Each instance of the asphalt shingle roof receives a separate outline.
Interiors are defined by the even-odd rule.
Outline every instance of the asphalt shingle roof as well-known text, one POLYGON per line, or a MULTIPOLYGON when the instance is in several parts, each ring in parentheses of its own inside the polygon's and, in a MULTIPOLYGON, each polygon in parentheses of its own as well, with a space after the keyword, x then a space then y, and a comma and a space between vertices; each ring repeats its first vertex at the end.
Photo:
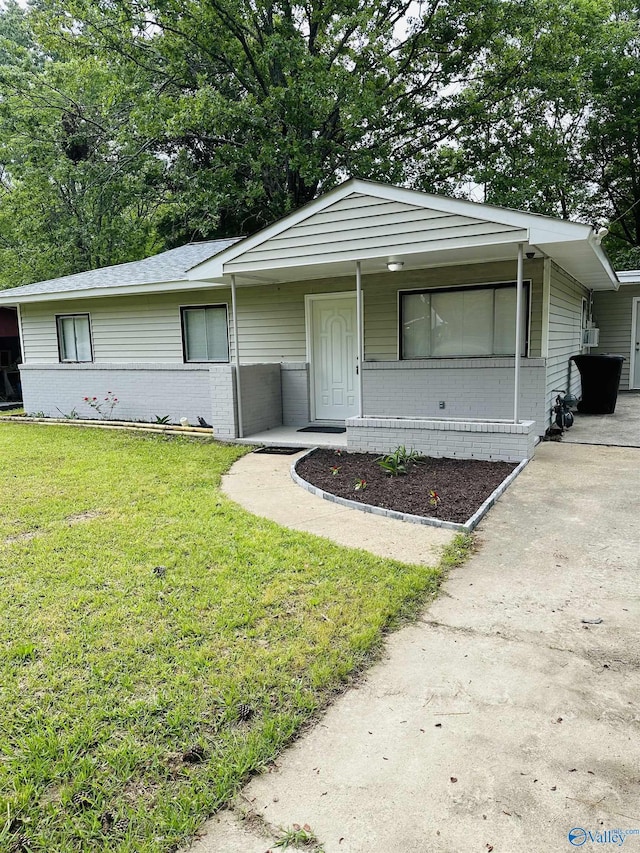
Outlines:
POLYGON ((11 296, 67 292, 70 291, 118 287, 130 285, 187 280, 187 272, 193 267, 218 254, 241 238, 230 238, 189 244, 137 261, 102 268, 10 289, 11 296))

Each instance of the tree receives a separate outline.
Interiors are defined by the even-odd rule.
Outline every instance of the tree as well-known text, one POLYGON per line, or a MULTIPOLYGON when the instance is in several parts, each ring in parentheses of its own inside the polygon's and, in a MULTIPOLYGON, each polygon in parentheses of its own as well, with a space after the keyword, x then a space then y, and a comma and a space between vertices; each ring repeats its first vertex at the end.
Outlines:
POLYGON ((135 110, 135 124, 147 138, 157 140, 155 151, 167 161, 170 196, 158 226, 170 243, 222 234, 249 233, 313 198, 350 175, 396 182, 410 181, 423 154, 451 136, 465 119, 460 109, 462 88, 475 79, 479 98, 500 98, 502 79, 483 80, 478 57, 488 52, 519 10, 498 0, 427 0, 412 17, 412 4, 403 0, 316 0, 291 4, 290 0, 106 0, 57 4, 55 31, 88 54, 106 56, 113 62, 137 65, 154 80, 153 100, 144 97, 135 110))
POLYGON ((153 217, 158 206, 158 188, 164 167, 148 150, 150 144, 129 133, 131 109, 141 82, 130 75, 117 74, 98 58, 82 58, 46 51, 30 26, 29 16, 14 3, 8 5, 0 20, 0 286, 20 284, 141 257, 149 253, 157 242, 153 217))

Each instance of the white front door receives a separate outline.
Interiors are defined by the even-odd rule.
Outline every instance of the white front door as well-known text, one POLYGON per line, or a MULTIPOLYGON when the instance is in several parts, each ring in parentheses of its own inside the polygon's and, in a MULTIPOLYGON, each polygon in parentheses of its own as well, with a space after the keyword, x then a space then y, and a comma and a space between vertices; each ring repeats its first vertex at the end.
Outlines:
POLYGON ((314 421, 343 420, 358 413, 357 342, 357 316, 355 295, 349 294, 345 296, 332 294, 328 296, 308 296, 310 341, 311 380, 314 407, 312 411, 314 421))
POLYGON ((634 389, 640 389, 640 297, 634 297, 633 302, 632 331, 631 374, 631 380, 630 387, 634 389))

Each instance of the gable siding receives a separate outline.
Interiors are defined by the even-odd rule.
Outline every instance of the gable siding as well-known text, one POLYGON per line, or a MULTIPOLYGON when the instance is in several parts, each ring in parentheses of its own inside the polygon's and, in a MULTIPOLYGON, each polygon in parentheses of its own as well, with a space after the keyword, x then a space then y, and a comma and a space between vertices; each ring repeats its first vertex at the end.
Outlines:
POLYGON ((569 390, 578 397, 581 392, 579 373, 575 365, 569 362, 570 357, 581 352, 582 297, 588 298, 590 291, 555 264, 551 262, 548 348, 546 389, 547 397, 547 424, 551 422, 550 411, 554 398, 553 389, 569 390))
MULTIPOLYGON (((620 388, 624 390, 629 390, 630 372, 630 360, 632 356, 632 342, 631 338, 632 324, 633 298, 640 297, 640 283, 630 285, 622 285, 618 292, 600 292, 594 293, 593 312, 595 322, 600 331, 600 339, 598 348, 591 348, 591 352, 595 354, 612 354, 624 356, 620 388)), ((640 376, 635 376, 636 387, 640 386, 640 376)))
POLYGON ((393 255, 407 248, 414 250, 430 248, 435 242, 448 241, 455 245, 461 238, 468 245, 485 243, 488 234, 494 242, 510 241, 521 229, 468 216, 464 216, 358 194, 352 194, 315 215, 246 251, 237 259, 225 263, 227 272, 238 272, 260 266, 272 267, 310 255, 322 260, 350 259, 364 257, 374 249, 377 256, 393 255))

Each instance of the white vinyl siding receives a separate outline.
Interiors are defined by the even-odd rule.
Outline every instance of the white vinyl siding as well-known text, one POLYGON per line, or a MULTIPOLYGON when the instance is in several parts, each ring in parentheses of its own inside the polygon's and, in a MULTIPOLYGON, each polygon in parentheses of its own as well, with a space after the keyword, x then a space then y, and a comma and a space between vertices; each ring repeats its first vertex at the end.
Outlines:
MULTIPOLYGON (((158 294, 147 297, 134 296, 62 301, 47 303, 28 303, 21 306, 24 337, 24 358, 27 363, 54 363, 58 361, 55 314, 91 312, 94 359, 95 363, 139 363, 143 364, 162 363, 183 363, 183 350, 180 308, 185 305, 191 306, 230 302, 229 290, 221 289, 213 291, 187 291, 183 293, 158 294)), ((233 334, 229 346, 233 349, 233 334)))
MULTIPOLYGON (((625 360, 622 366, 621 389, 629 390, 630 366, 630 359, 632 355, 632 338, 631 340, 633 301, 634 297, 640 297, 640 284, 622 285, 617 292, 600 292, 594 293, 593 307, 593 318, 600 331, 599 347, 589 349, 592 354, 613 354, 623 356, 625 360)), ((636 386, 640 385, 640 376, 635 376, 635 382, 636 386)))
POLYGON ((588 298, 589 292, 586 288, 551 261, 549 320, 549 337, 547 365, 547 405, 549 422, 554 389, 569 390, 576 395, 580 394, 580 376, 575 364, 570 364, 570 357, 581 353, 582 325, 582 297, 588 298))
POLYGON ((186 362, 228 362, 229 356, 227 311, 225 305, 220 306, 207 306, 182 308, 184 358, 186 362))
POLYGON ((61 362, 70 362, 75 363, 92 361, 90 318, 88 314, 62 315, 56 318, 57 325, 58 347, 59 358, 61 362))
MULTIPOLYGON (((58 362, 55 314, 91 312, 95 363, 183 363, 180 307, 231 303, 228 289, 213 289, 153 295, 87 299, 42 303, 27 303, 22 306, 25 358, 28 364, 58 362)), ((241 339, 241 362, 306 362, 305 294, 355 290, 355 270, 353 277, 238 288, 238 316, 241 339)), ((513 261, 383 273, 363 277, 365 328, 365 359, 389 361, 398 359, 398 294, 400 290, 508 281, 515 277, 517 261, 513 261)), ((525 278, 532 278, 532 306, 529 356, 540 356, 542 261, 525 262, 525 278)), ((230 353, 234 358, 233 324, 229 321, 230 353)))
POLYGON ((313 262, 351 260, 397 254, 406 249, 413 252, 438 248, 455 248, 515 241, 521 234, 523 241, 527 239, 526 232, 515 227, 468 216, 449 213, 363 194, 353 193, 300 223, 289 228, 224 265, 227 272, 238 272, 255 269, 266 269, 299 264, 313 257, 313 262))

